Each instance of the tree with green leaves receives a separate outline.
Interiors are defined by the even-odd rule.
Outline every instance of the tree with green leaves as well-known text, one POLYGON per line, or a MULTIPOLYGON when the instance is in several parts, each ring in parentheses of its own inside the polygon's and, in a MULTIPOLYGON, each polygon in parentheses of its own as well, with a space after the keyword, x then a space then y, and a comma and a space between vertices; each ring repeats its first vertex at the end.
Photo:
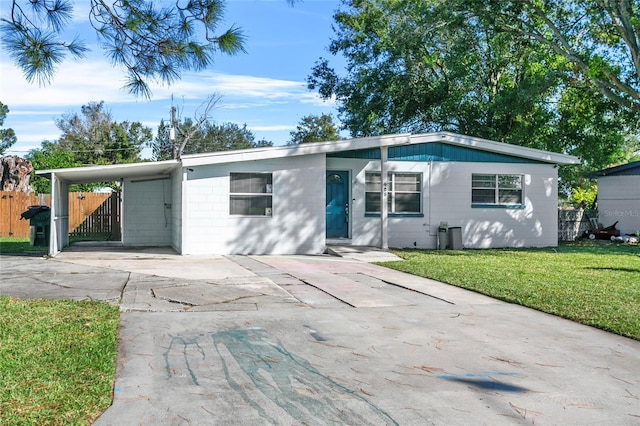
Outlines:
POLYGON ((184 154, 191 154, 234 150, 247 149, 272 146, 273 143, 264 139, 257 140, 253 132, 248 129, 246 123, 241 126, 236 123, 229 122, 218 124, 207 122, 200 131, 200 137, 197 139, 185 149, 184 154))
POLYGON ((142 149, 153 137, 153 131, 139 122, 114 122, 111 113, 105 108, 103 100, 99 103, 91 102, 81 107, 81 113, 69 113, 56 120, 57 127, 63 132, 56 144, 61 149, 73 153, 77 163, 83 165, 130 163, 140 161, 139 155, 142 149))
POLYGON ((26 157, 31 163, 34 169, 30 179, 30 184, 36 193, 49 193, 51 184, 50 180, 35 174, 36 170, 44 170, 76 167, 81 166, 76 161, 73 153, 60 148, 57 143, 49 141, 43 141, 40 148, 31 150, 26 157))
MULTIPOLYGON (((0 128, 0 155, 4 154, 7 149, 16 143, 17 138, 13 129, 9 128, 0 128)), ((0 102, 0 127, 3 126, 5 118, 9 112, 8 106, 0 102)))
POLYGON ((551 1, 529 0, 457 0, 452 2, 451 6, 485 21, 497 31, 509 33, 517 39, 535 43, 549 52, 560 56, 565 61, 600 93, 627 111, 631 112, 636 120, 640 117, 640 3, 633 0, 557 0, 551 1))
POLYGON ((154 139, 148 143, 148 147, 150 147, 152 151, 152 161, 161 161, 174 159, 175 145, 175 141, 171 139, 174 134, 171 129, 171 124, 161 120, 154 139))
POLYGON ((620 108, 616 102, 604 96, 575 67, 565 56, 530 38, 497 27, 488 12, 484 15, 474 13, 465 0, 369 0, 345 1, 342 9, 335 14, 335 34, 328 51, 346 58, 346 74, 341 74, 333 69, 327 59, 320 59, 308 80, 309 86, 323 97, 337 99, 340 120, 353 137, 402 132, 425 132, 446 130, 525 146, 577 155, 583 157, 583 168, 564 168, 561 173, 563 183, 568 187, 579 183, 581 170, 592 170, 604 167, 623 156, 628 136, 634 134, 634 123, 628 111, 620 108))
MULTIPOLYGON (((255 148, 259 147, 272 146, 272 142, 262 139, 256 141, 255 135, 247 128, 246 123, 242 126, 231 122, 216 124, 208 121, 197 127, 191 118, 181 119, 178 124, 183 134, 190 135, 189 143, 184 145, 183 154, 192 154, 234 150, 255 148)), ((173 159, 174 145, 169 139, 169 126, 161 120, 156 137, 150 145, 152 149, 152 157, 154 161, 173 159)), ((180 143, 180 133, 176 133, 177 140, 175 144, 180 143)))
POLYGON ((553 116, 545 101, 552 96, 561 76, 543 63, 556 60, 524 42, 518 44, 507 34, 497 33, 476 19, 469 20, 468 15, 451 9, 446 2, 438 0, 413 1, 409 0, 367 0, 346 3, 347 9, 335 13, 335 37, 328 48, 332 54, 345 56, 347 73, 344 77, 333 70, 325 58, 316 65, 309 79, 309 88, 317 90, 323 98, 336 97, 341 121, 352 136, 365 136, 386 133, 449 130, 499 140, 518 140, 518 135, 531 135, 536 133, 540 123, 546 123, 553 116))
MULTIPOLYGON (((244 37, 241 31, 233 26, 220 32, 218 28, 223 17, 224 0, 203 0, 171 3, 136 0, 109 2, 98 0, 90 0, 88 18, 107 56, 114 65, 124 67, 127 74, 125 88, 137 95, 150 97, 149 81, 158 81, 164 84, 170 84, 180 78, 182 71, 202 70, 211 64, 216 53, 236 54, 244 51, 243 45, 244 37)), ((72 20, 74 0, 12 0, 6 9, 8 13, 0 18, 0 33, 5 49, 30 82, 36 81, 41 84, 48 84, 54 75, 56 66, 68 56, 78 59, 84 57, 89 48, 78 36, 67 40, 67 26, 72 20)))
POLYGON ((290 140, 287 145, 292 145, 304 143, 315 142, 334 141, 340 139, 339 130, 337 126, 333 121, 333 117, 328 114, 321 114, 320 116, 310 115, 303 117, 298 124, 295 131, 290 132, 290 140))

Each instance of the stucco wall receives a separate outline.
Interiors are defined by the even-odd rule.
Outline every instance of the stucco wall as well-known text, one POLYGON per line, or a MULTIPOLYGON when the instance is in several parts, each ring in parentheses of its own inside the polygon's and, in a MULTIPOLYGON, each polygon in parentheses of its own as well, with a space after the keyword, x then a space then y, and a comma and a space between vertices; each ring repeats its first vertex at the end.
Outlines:
MULTIPOLYGON (((423 162, 391 161, 387 164, 389 171, 422 173, 422 217, 388 217, 388 242, 390 247, 436 248, 438 227, 441 222, 447 222, 449 227, 461 227, 464 248, 524 247, 557 246, 557 169, 551 165, 537 164, 470 163, 466 162, 423 162), (525 209, 490 208, 471 208, 471 177, 473 173, 524 174, 524 187, 525 209)), ((352 245, 380 245, 380 217, 365 217, 365 171, 379 171, 380 164, 378 160, 340 159, 329 158, 327 164, 328 169, 350 171, 352 181, 350 227, 352 245)))
POLYGON ((129 246, 171 246, 172 196, 170 179, 155 179, 157 180, 133 181, 125 181, 123 191, 123 244, 129 246))
POLYGON ((187 171, 187 178, 183 185, 183 224, 182 254, 317 254, 322 253, 325 247, 325 156, 321 154, 259 161, 195 167, 187 171), (273 172, 273 187, 272 216, 258 217, 233 216, 229 214, 229 176, 230 172, 273 172))
POLYGON ((609 226, 618 221, 617 228, 623 232, 630 234, 640 230, 640 176, 636 175, 631 175, 627 176, 607 176, 598 178, 598 203, 599 221, 604 227, 609 226))

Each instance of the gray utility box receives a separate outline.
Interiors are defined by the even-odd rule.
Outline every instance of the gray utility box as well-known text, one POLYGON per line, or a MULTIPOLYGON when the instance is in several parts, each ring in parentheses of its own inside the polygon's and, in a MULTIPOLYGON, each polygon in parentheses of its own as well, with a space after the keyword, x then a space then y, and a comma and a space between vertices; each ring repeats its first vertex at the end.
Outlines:
POLYGON ((50 238, 50 208, 47 206, 32 206, 26 211, 21 214, 21 219, 28 219, 30 222, 30 246, 48 246, 50 238))
POLYGON ((448 248, 454 250, 463 250, 462 242, 461 227, 449 227, 448 230, 448 248))
POLYGON ((438 227, 438 232, 437 249, 440 250, 445 250, 447 247, 448 236, 447 235, 447 227, 446 225, 442 225, 438 227))

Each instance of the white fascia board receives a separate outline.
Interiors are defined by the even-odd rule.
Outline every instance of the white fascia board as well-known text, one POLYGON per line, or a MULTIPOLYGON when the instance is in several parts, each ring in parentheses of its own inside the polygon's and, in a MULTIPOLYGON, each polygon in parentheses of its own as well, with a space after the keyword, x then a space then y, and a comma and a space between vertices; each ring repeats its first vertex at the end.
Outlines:
POLYGON ((132 163, 125 164, 93 166, 70 168, 56 169, 36 171, 36 174, 49 178, 55 173, 56 178, 60 180, 71 184, 76 183, 82 183, 110 181, 133 178, 146 178, 164 176, 169 176, 175 169, 180 167, 180 162, 176 160, 169 160, 158 162, 132 163))
POLYGON ((310 143, 306 144, 270 147, 233 151, 229 151, 183 156, 182 163, 184 167, 260 160, 303 155, 324 154, 336 152, 377 148, 384 146, 390 146, 409 145, 434 142, 442 142, 502 154, 525 158, 555 164, 577 164, 581 161, 578 157, 504 143, 447 132, 438 132, 415 135, 405 134, 387 135, 336 141, 310 143))
POLYGON ((443 142, 455 145, 470 147, 481 150, 491 152, 536 160, 553 164, 560 164, 567 165, 580 163, 580 158, 574 156, 510 144, 457 134, 449 132, 440 132, 436 133, 420 134, 412 136, 412 144, 416 143, 443 142))
POLYGON ((400 134, 396 135, 390 135, 324 142, 318 142, 295 145, 268 147, 234 151, 225 151, 212 153, 188 155, 182 157, 182 163, 183 167, 190 167, 203 165, 228 163, 269 159, 279 158, 293 156, 322 154, 360 149, 376 148, 382 146, 390 146, 411 143, 411 134, 400 134))

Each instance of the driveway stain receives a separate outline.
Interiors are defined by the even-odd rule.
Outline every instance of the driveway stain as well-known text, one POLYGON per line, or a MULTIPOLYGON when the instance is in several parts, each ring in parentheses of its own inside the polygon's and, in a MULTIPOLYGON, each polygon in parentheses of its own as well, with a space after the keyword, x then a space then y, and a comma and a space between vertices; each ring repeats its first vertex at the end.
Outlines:
POLYGON ((203 360, 205 357, 205 351, 199 343, 198 340, 200 336, 189 338, 181 336, 175 336, 169 335, 170 339, 170 343, 167 349, 163 354, 163 357, 168 378, 171 378, 174 374, 174 369, 172 368, 170 359, 172 350, 180 353, 189 376, 194 384, 200 386, 196 375, 189 361, 190 351, 193 350, 202 355, 203 360))
POLYGON ((293 418, 302 424, 325 424, 394 425, 398 424, 390 415, 367 399, 323 374, 315 368, 306 360, 291 353, 279 342, 271 340, 264 329, 256 328, 226 330, 210 334, 220 358, 227 382, 238 394, 266 420, 274 424, 279 423, 273 412, 264 405, 265 398, 282 409, 293 418), (253 387, 242 381, 241 375, 231 373, 239 367, 245 373, 253 387))

